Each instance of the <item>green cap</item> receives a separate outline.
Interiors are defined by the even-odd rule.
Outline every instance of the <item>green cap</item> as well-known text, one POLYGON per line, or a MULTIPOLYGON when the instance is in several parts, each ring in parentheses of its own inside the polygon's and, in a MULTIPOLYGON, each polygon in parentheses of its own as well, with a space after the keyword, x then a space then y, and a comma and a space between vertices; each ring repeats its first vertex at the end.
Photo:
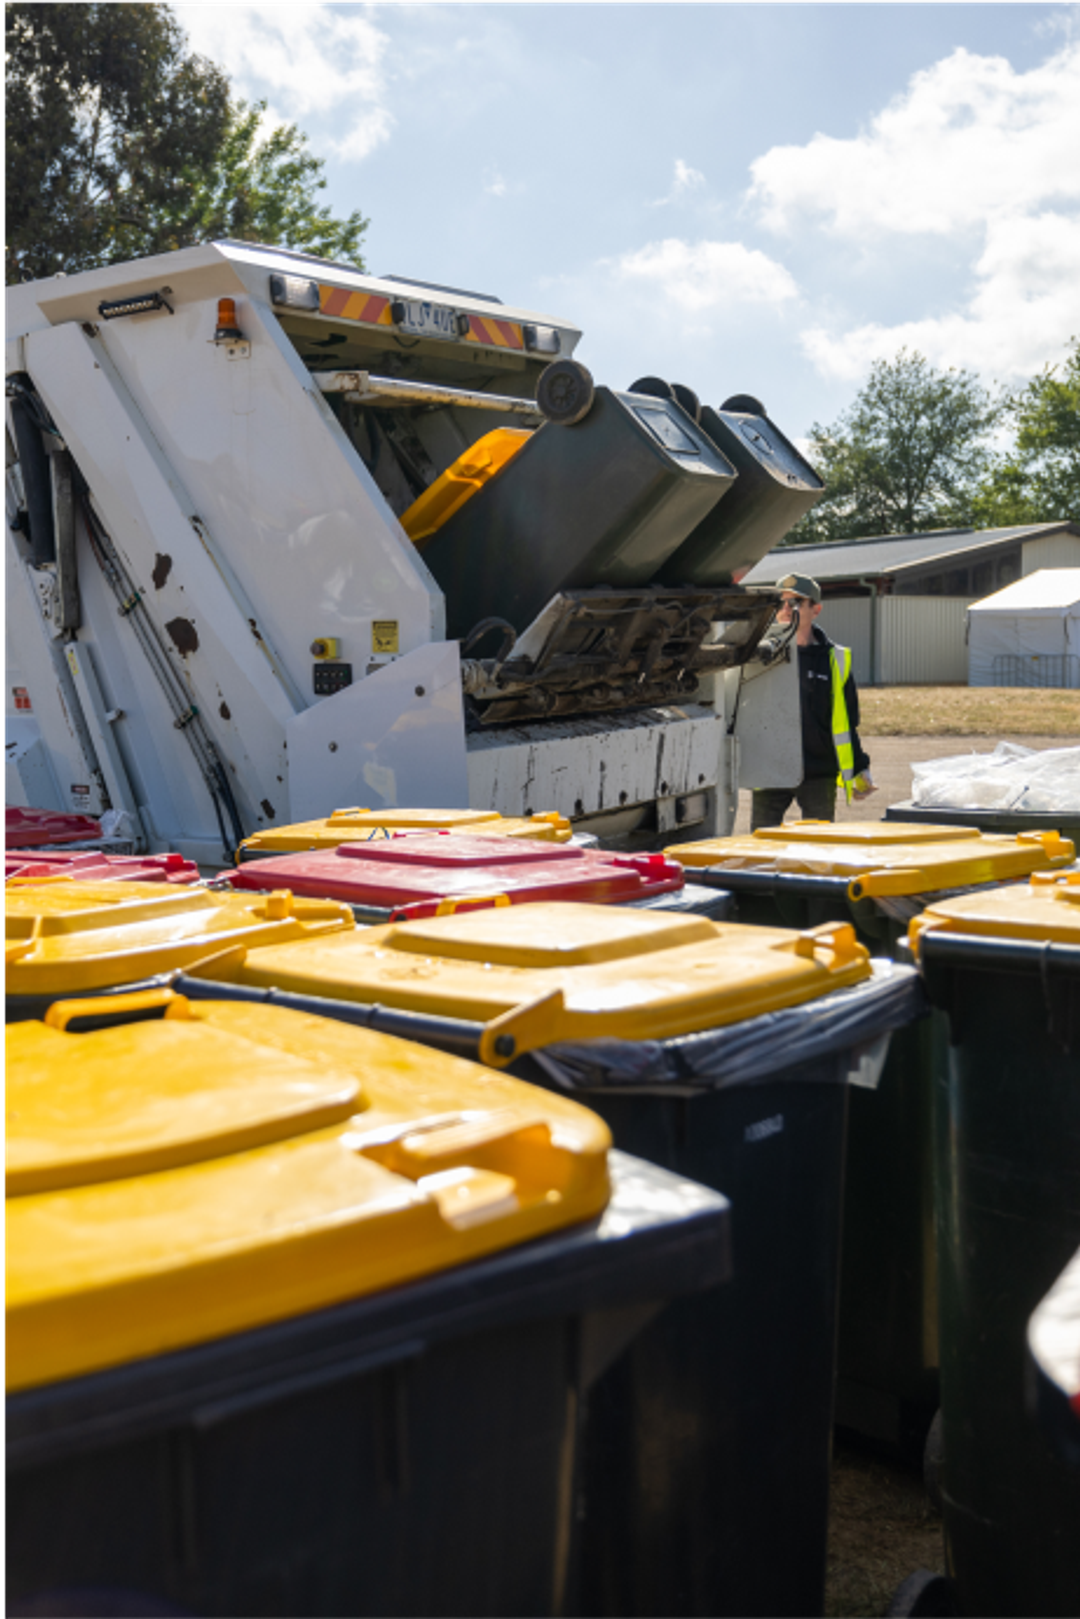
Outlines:
POLYGON ((806 575, 791 573, 778 580, 776 588, 790 591, 809 600, 814 603, 819 604, 822 599, 821 588, 817 581, 806 575))

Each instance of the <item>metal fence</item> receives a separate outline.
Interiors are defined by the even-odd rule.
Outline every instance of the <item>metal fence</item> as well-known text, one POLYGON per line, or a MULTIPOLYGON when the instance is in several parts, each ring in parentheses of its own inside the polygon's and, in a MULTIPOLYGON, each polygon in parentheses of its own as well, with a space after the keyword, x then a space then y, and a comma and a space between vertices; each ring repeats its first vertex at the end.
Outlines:
POLYGON ((1080 657, 1068 654, 998 654, 993 661, 994 685, 1015 687, 1080 688, 1080 657))

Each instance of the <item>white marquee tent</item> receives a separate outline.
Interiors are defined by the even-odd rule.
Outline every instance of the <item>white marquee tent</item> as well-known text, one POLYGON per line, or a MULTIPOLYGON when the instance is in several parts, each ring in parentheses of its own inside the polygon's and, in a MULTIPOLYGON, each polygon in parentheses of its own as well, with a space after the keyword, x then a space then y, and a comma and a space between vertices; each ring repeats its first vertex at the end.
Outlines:
POLYGON ((1080 687, 1080 568, 1040 569, 969 607, 969 685, 974 686, 1029 686, 1080 687))

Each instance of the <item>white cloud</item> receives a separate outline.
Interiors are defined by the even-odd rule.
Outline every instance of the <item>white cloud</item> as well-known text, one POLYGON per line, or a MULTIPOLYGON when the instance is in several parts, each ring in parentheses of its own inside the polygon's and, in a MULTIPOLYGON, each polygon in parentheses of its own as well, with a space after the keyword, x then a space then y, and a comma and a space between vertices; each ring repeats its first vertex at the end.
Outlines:
POLYGON ((964 366, 1003 380, 1023 377, 1059 356, 1064 343, 1080 328, 1080 45, 1069 39, 1041 64, 1022 74, 1002 57, 977 56, 961 49, 912 77, 906 88, 857 135, 842 139, 818 133, 803 147, 775 147, 753 163, 749 203, 758 205, 763 224, 776 232, 797 232, 805 252, 816 229, 855 248, 864 279, 876 256, 890 255, 897 236, 941 242, 970 255, 968 281, 950 299, 951 284, 935 285, 936 314, 850 325, 820 320, 802 334, 801 345, 822 375, 851 380, 863 377, 873 359, 893 357, 903 345, 920 351, 937 364, 964 366))
POLYGON ((483 190, 485 194, 500 198, 508 196, 523 194, 525 187, 521 181, 508 181, 500 170, 492 168, 486 171, 483 183, 483 190))
POLYGON ((360 161, 388 139, 394 122, 387 104, 387 79, 384 60, 390 39, 365 14, 320 1, 303 5, 259 4, 178 5, 173 8, 189 36, 190 47, 223 66, 238 93, 249 100, 267 97, 272 122, 298 122, 303 129, 307 119, 333 114, 337 133, 320 141, 341 159, 360 161))
POLYGON ((1080 44, 1069 43, 1037 67, 1019 74, 1005 58, 979 56, 962 49, 912 77, 906 90, 873 118, 868 129, 847 140, 818 133, 803 147, 775 147, 752 164, 751 200, 759 203, 765 225, 785 232, 811 217, 820 219, 828 229, 846 237, 894 233, 945 234, 981 228, 986 221, 1080 200, 1080 44))
POLYGON ((682 200, 691 193, 702 190, 707 183, 704 174, 688 165, 683 159, 677 157, 674 167, 674 175, 671 189, 666 196, 655 200, 651 206, 663 206, 682 200))
POLYGON ((970 368, 1003 381, 1027 376, 1058 356, 1065 342, 1080 331, 1080 218, 1048 212, 1033 217, 1003 218, 988 225, 984 250, 974 267, 976 285, 967 307, 941 316, 906 321, 890 326, 871 322, 839 334, 817 325, 803 333, 799 342, 822 375, 854 380, 863 377, 874 359, 891 358, 904 346, 923 353, 935 364, 970 368))
POLYGON ((738 242, 701 241, 693 244, 674 237, 647 245, 603 266, 623 281, 641 285, 658 284, 671 299, 686 311, 699 312, 725 306, 733 302, 777 304, 796 297, 799 291, 794 280, 785 267, 762 252, 738 242))

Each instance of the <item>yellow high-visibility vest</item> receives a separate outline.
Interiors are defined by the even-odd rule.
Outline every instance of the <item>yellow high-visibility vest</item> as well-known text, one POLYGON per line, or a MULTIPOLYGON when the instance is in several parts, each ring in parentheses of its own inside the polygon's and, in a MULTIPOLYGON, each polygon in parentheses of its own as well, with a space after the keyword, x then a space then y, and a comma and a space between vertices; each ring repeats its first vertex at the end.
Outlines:
POLYGON ((834 644, 830 648, 831 687, 832 695, 831 728, 839 766, 838 785, 843 787, 849 804, 853 795, 853 784, 856 773, 854 763, 854 748, 844 689, 851 667, 852 654, 849 648, 834 644))

